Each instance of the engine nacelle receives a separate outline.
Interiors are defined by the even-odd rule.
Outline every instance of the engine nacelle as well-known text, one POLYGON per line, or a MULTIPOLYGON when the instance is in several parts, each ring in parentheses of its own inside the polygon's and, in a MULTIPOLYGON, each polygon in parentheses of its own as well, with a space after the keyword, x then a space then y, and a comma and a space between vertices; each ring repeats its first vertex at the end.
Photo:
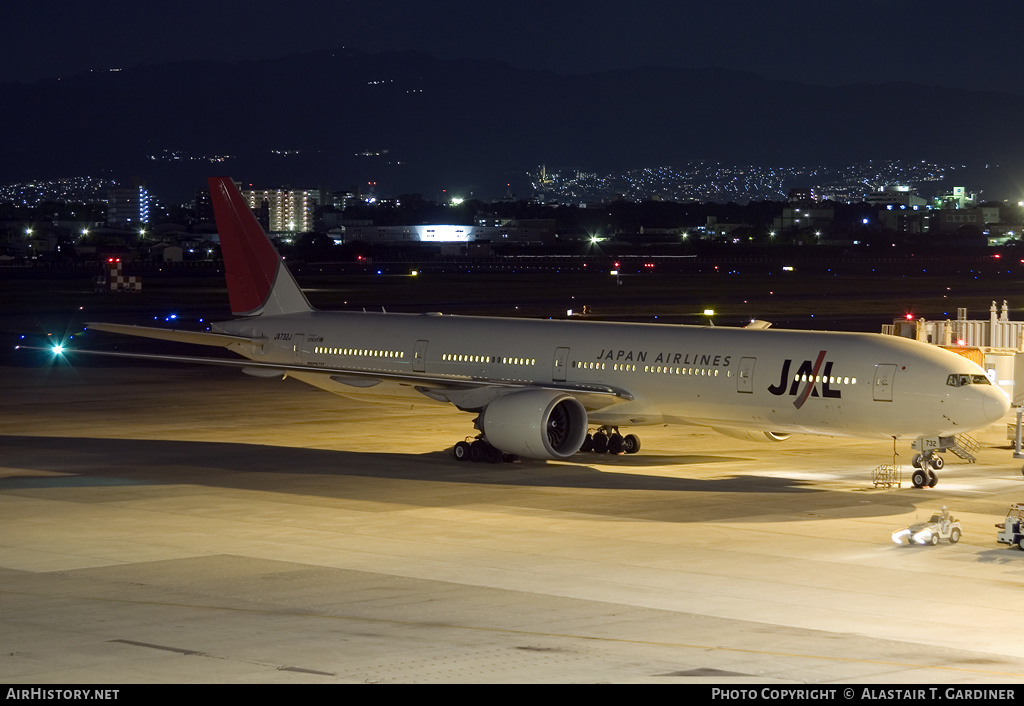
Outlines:
POLYGON ((586 410, 575 397, 555 391, 538 389, 514 392, 500 396, 486 407, 482 416, 482 426, 487 442, 504 452, 535 459, 565 459, 577 452, 582 445, 587 433, 588 421, 586 410))
POLYGON ((789 439, 791 435, 787 433, 783 433, 767 431, 762 431, 746 430, 726 428, 714 428, 714 431, 726 436, 749 441, 766 442, 780 442, 789 439))

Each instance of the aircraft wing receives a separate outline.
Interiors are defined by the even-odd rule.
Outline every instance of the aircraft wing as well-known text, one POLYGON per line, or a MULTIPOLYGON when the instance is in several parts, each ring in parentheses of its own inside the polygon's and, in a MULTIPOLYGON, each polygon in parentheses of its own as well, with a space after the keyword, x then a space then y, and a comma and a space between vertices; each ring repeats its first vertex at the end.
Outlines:
MULTIPOLYGON (((426 396, 436 399, 443 399, 446 393, 485 387, 513 389, 527 389, 536 388, 562 391, 579 398, 585 407, 592 409, 634 399, 633 395, 624 389, 608 385, 559 382, 543 383, 458 375, 445 375, 389 371, 371 371, 346 368, 308 365, 297 363, 280 363, 262 362, 243 359, 118 352, 68 348, 64 347, 58 354, 66 356, 85 355, 135 359, 163 362, 199 364, 238 368, 247 373, 259 377, 271 377, 298 373, 330 376, 335 381, 355 387, 369 387, 381 382, 403 383, 413 386, 426 396)), ((237 342, 253 342, 254 339, 236 336, 109 324, 102 324, 106 328, 90 325, 94 329, 124 333, 129 330, 136 336, 139 329, 152 333, 151 337, 184 342, 198 342, 187 337, 206 337, 203 344, 225 346, 237 342), (221 339, 225 342, 214 342, 221 339)), ((53 352, 52 349, 18 346, 23 349, 53 352)))
POLYGON ((87 323, 85 328, 119 334, 202 345, 226 347, 234 343, 260 343, 263 339, 255 339, 247 337, 225 334, 206 332, 201 332, 109 323, 87 323))

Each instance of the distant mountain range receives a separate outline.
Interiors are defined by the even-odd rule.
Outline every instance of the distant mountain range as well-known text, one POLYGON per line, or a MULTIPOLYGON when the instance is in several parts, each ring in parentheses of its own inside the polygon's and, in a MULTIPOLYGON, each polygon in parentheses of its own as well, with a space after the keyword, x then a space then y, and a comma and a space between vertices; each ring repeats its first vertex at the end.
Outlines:
POLYGON ((653 67, 580 75, 521 70, 497 62, 440 60, 419 52, 365 53, 341 49, 242 63, 192 62, 89 73, 34 83, 0 85, 5 108, 0 114, 0 182, 83 174, 141 180, 170 198, 187 198, 212 174, 228 174, 260 186, 367 188, 369 181, 384 195, 414 192, 436 199, 445 190, 487 198, 525 189, 527 172, 540 166, 608 172, 704 160, 761 165, 821 164, 831 166, 868 159, 920 159, 990 168, 980 177, 1024 185, 1024 95, 899 83, 823 87, 763 79, 754 73, 653 67))

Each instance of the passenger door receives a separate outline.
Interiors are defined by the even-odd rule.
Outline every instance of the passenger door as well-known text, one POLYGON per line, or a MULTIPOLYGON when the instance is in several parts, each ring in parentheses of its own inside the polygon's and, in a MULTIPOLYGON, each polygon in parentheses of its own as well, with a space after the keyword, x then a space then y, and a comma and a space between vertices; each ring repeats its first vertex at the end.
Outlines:
POLYGON ((741 393, 753 393, 753 377, 756 358, 752 357, 744 357, 740 361, 737 373, 737 391, 741 393))
POLYGON ((558 382, 565 381, 567 373, 566 370, 569 363, 569 348, 565 347, 561 347, 556 349, 553 360, 552 369, 552 380, 558 382))
POLYGON ((427 340, 418 340, 415 345, 413 354, 412 367, 413 372, 425 372, 425 361, 428 342, 427 340))
POLYGON ((876 364, 875 369, 875 375, 873 385, 873 399, 876 401, 887 401, 891 402, 893 399, 893 390, 894 378, 897 366, 894 364, 876 364))

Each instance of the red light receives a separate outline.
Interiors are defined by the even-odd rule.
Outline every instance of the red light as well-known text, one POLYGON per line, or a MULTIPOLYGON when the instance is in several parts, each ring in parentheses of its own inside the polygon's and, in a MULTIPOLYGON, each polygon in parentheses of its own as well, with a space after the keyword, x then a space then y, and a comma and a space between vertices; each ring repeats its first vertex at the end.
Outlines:
POLYGON ((905 317, 908 321, 913 320, 914 317, 912 313, 907 313, 905 316, 905 317))

